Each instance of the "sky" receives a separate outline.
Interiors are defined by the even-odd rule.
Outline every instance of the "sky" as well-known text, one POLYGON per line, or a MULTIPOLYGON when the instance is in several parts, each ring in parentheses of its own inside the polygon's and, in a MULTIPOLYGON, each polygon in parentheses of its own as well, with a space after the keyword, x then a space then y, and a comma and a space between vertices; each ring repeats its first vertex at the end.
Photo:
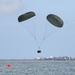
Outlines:
POLYGON ((30 59, 38 57, 42 57, 57 56, 68 56, 75 57, 75 0, 0 0, 0 59, 30 59), (46 18, 48 14, 53 14, 57 15, 63 20, 64 24, 65 25, 61 28, 54 27, 53 25, 48 22, 46 18), (19 21, 18 23, 18 17, 23 14, 31 11, 35 12, 36 16, 26 21, 20 23, 19 21), (38 51, 40 46, 41 53, 37 53, 37 49, 38 51), (45 39, 45 40, 42 39, 46 38, 45 39))

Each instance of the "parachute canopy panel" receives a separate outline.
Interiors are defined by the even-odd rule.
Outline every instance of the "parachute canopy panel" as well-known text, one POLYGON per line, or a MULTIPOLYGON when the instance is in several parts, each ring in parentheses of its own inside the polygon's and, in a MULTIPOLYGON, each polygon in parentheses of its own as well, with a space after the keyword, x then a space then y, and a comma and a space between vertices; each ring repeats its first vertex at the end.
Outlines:
POLYGON ((35 13, 31 11, 32 12, 28 12, 19 16, 18 19, 19 22, 21 22, 29 19, 35 16, 36 14, 35 13))
POLYGON ((63 25, 64 24, 62 19, 56 15, 52 14, 50 14, 47 16, 47 20, 52 24, 57 27, 61 28, 63 25))

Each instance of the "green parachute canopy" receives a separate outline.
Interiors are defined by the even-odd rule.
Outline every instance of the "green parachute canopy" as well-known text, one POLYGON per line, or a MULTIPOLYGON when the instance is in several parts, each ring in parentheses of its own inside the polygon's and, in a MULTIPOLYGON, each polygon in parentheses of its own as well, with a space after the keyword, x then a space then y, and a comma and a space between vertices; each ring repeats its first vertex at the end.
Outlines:
POLYGON ((62 19, 56 15, 52 14, 50 14, 46 17, 49 22, 55 26, 61 28, 63 25, 64 24, 62 19))
POLYGON ((19 16, 18 19, 19 22, 21 22, 29 19, 35 16, 36 14, 35 13, 31 11, 32 12, 28 12, 19 16))

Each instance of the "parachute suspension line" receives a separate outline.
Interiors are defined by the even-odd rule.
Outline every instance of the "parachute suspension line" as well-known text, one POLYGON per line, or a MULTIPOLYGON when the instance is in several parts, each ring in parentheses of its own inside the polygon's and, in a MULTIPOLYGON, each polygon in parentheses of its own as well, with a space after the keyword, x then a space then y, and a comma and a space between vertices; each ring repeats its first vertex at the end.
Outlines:
POLYGON ((46 33, 47 25, 45 24, 44 32, 44 36, 43 41, 47 38, 45 38, 46 33))
POLYGON ((32 34, 29 30, 26 29, 27 32, 35 39, 36 39, 36 36, 32 34))
POLYGON ((40 44, 39 46, 37 39, 36 41, 38 46, 38 49, 40 49, 40 48, 43 43, 45 39, 46 29, 47 26, 45 24, 44 33, 45 31, 44 36, 44 37, 40 44))
POLYGON ((44 33, 44 37, 42 41, 39 46, 40 48, 41 46, 42 45, 46 38, 45 37, 47 26, 45 24, 44 33))
POLYGON ((48 35, 49 36, 44 37, 44 41, 45 40, 50 36, 52 35, 57 31, 59 30, 56 30, 54 31, 48 35))
POLYGON ((37 26, 36 22, 36 18, 35 20, 35 28, 34 32, 35 36, 35 40, 38 47, 38 49, 40 49, 36 36, 37 29, 36 26, 37 28, 36 24, 37 26))
POLYGON ((34 24, 34 38, 36 41, 36 24, 34 24))
POLYGON ((38 43, 37 39, 35 39, 36 43, 38 47, 38 49, 40 49, 40 45, 38 43))
POLYGON ((44 38, 39 46, 39 48, 40 48, 44 41, 44 38))
POLYGON ((47 26, 45 24, 44 33, 44 37, 40 45, 38 46, 41 47, 41 45, 42 45, 46 38, 45 37, 47 26))
POLYGON ((36 35, 36 24, 34 24, 34 34, 33 34, 26 28, 27 31, 34 39, 35 40, 39 50, 40 48, 40 47, 37 40, 36 35))
POLYGON ((45 24, 46 22, 44 30, 44 36, 43 40, 45 40, 50 36, 54 34, 58 29, 58 28, 51 25, 51 27, 46 21, 45 24))
POLYGON ((47 36, 47 31, 49 27, 47 27, 49 26, 45 24, 44 33, 44 37, 40 45, 41 46, 44 41, 50 36, 54 34, 58 29, 54 30, 51 34, 50 32, 47 36))
POLYGON ((26 28, 30 35, 36 40, 36 22, 32 20, 33 22, 33 24, 28 24, 30 25, 26 28))

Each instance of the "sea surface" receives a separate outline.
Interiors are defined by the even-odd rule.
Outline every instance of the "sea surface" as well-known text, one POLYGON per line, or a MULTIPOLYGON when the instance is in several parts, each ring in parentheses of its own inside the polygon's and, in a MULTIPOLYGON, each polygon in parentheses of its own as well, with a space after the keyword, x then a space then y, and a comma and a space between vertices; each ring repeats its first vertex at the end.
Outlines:
POLYGON ((75 61, 29 61, 23 60, 19 61, 21 60, 15 61, 11 60, 13 61, 4 61, 0 60, 0 75, 75 75, 75 61), (7 64, 10 63, 11 65, 11 67, 8 67, 7 64))

